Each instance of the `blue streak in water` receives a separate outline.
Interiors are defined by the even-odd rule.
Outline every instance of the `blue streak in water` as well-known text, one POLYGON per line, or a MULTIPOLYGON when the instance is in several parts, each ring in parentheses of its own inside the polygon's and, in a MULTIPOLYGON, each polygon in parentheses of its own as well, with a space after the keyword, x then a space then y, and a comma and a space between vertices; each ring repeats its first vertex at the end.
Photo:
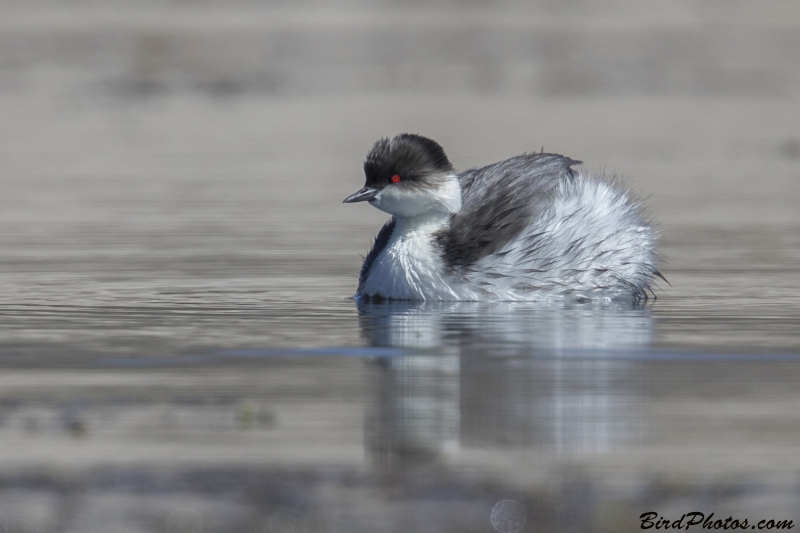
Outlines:
POLYGON ((214 356, 221 357, 256 358, 296 356, 337 356, 360 357, 397 357, 405 355, 408 351, 396 348, 374 347, 346 347, 344 348, 321 348, 299 349, 284 349, 224 350, 213 352, 214 356))
MULTIPOLYGON (((413 352, 404 349, 381 347, 332 347, 328 348, 293 349, 240 349, 220 350, 204 355, 192 355, 173 357, 107 357, 96 360, 96 365, 124 368, 158 367, 196 365, 212 365, 239 359, 246 359, 250 360, 292 357, 321 357, 338 356, 364 358, 393 358, 408 355, 413 352)), ((783 362, 800 362, 800 354, 792 353, 722 353, 669 350, 605 349, 598 350, 580 349, 562 349, 548 350, 536 349, 526 355, 522 352, 508 356, 500 356, 518 359, 522 356, 538 359, 582 359, 654 362, 783 362)), ((487 350, 486 356, 490 358, 494 355, 487 350)), ((436 357, 436 351, 426 353, 436 357)))
POLYGON ((383 358, 400 357, 407 354, 405 350, 393 348, 351 347, 342 348, 283 349, 223 350, 216 351, 206 355, 192 355, 173 357, 106 357, 96 360, 96 365, 124 368, 161 367, 165 366, 210 365, 234 359, 251 359, 287 357, 314 357, 337 356, 368 358, 383 358))

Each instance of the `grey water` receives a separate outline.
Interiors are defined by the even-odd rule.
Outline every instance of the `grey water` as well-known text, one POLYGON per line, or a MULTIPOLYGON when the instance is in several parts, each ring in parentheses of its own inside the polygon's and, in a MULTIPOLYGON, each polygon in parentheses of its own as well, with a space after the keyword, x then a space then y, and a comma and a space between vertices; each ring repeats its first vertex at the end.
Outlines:
POLYGON ((668 3, 655 14, 623 1, 598 14, 586 6, 567 17, 555 4, 541 3, 539 13, 464 3, 462 11, 347 4, 318 13, 314 5, 268 8, 248 4, 116 4, 103 10, 86 0, 70 8, 44 2, 36 9, 14 2, 2 7, 0 69, 0 532, 407 532, 636 531, 648 511, 673 520, 693 511, 719 519, 799 521, 800 477, 800 144, 796 125, 798 24, 794 3, 761 8, 668 3), (441 142, 458 169, 484 164, 543 146, 620 177, 643 200, 661 235, 663 281, 645 306, 484 303, 357 303, 352 301, 360 260, 386 216, 372 208, 339 203, 362 185, 361 160, 375 138, 403 131, 426 133, 441 142), (465 28, 478 29, 483 47, 457 38, 465 28), (388 15, 417 30, 398 31, 388 15), (379 39, 388 32, 397 48, 379 39), (620 56, 636 68, 620 68, 620 56))

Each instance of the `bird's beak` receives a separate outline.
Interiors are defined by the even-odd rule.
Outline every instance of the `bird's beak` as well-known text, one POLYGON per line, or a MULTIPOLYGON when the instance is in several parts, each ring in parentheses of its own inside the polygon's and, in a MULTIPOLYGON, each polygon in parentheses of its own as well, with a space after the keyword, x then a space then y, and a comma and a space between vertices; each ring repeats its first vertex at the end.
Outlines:
POLYGON ((380 191, 377 189, 367 186, 366 186, 361 189, 343 200, 343 203, 351 203, 365 201, 369 201, 375 198, 375 197, 380 191))

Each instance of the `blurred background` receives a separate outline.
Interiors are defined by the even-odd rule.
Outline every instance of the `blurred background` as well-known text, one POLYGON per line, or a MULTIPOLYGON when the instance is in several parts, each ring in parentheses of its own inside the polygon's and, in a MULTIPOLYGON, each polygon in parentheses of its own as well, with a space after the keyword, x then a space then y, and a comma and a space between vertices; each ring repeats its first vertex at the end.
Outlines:
MULTIPOLYGON (((787 297, 796 305, 800 179, 800 138, 795 111, 800 100, 800 7, 793 1, 669 1, 653 6, 625 0, 602 2, 380 2, 116 1, 26 2, 9 0, 0 7, 0 158, 0 239, 4 302, 97 303, 128 301, 186 302, 180 288, 214 299, 206 280, 194 286, 192 274, 209 275, 227 302, 234 287, 260 301, 259 292, 305 289, 339 295, 352 294, 360 259, 386 215, 365 205, 342 206, 339 201, 362 184, 361 161, 375 139, 407 130, 437 139, 460 170, 542 148, 585 161, 584 166, 622 177, 646 203, 663 236, 664 271, 673 285, 663 305, 684 303, 671 297, 684 294, 705 311, 719 299, 762 308, 787 297)), ((762 323, 742 334, 739 326, 712 341, 751 344, 762 323)), ((796 348, 797 342, 769 331, 757 343, 796 348)), ((657 338, 687 333, 661 328, 657 338)))
POLYGON ((76 531, 636 531, 641 512, 718 512, 753 518, 794 519, 800 490, 798 398, 800 302, 800 3, 793 0, 550 1, 454 0, 251 1, 247 0, 4 0, 0 10, 0 532, 76 531), (511 309, 462 306, 357 309, 351 297, 361 259, 386 215, 365 205, 340 205, 343 198, 363 185, 362 160, 375 139, 401 132, 420 133, 440 141, 458 170, 545 148, 622 179, 645 203, 661 234, 665 276, 654 305, 632 310, 511 309))

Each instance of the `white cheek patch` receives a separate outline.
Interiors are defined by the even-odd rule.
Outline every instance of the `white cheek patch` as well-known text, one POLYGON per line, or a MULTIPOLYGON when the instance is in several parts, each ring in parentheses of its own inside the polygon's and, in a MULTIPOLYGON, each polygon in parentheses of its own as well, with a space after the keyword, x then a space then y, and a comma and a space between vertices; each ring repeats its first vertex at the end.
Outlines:
POLYGON ((383 211, 396 216, 409 218, 427 214, 444 213, 454 213, 459 211, 461 207, 461 190, 459 182, 455 175, 451 175, 442 180, 439 187, 435 189, 423 189, 389 185, 383 188, 369 204, 383 211))
POLYGON ((435 193, 413 189, 409 190, 404 188, 396 187, 390 185, 381 190, 381 191, 370 204, 381 210, 396 216, 403 217, 414 217, 424 213, 440 210, 435 193))

